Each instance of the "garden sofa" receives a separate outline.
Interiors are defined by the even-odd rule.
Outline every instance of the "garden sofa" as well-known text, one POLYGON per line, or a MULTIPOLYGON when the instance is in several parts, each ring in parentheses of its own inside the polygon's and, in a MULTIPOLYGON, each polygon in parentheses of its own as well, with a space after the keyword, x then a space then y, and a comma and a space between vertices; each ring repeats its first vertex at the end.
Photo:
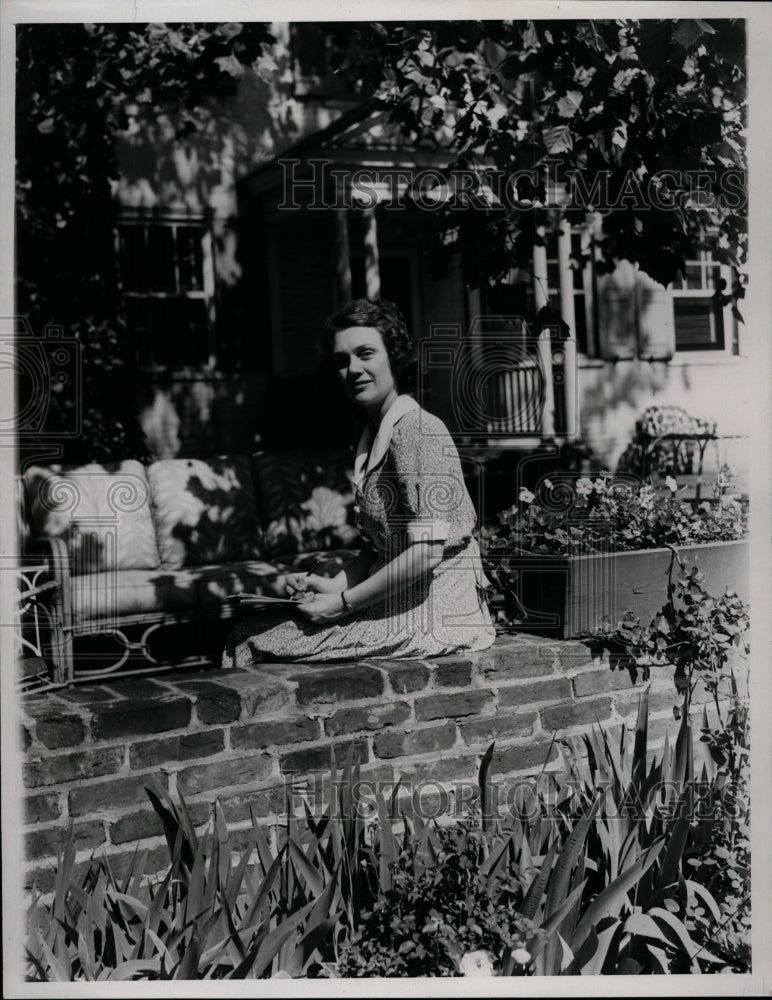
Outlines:
POLYGON ((358 547, 359 537, 353 519, 352 456, 347 448, 323 451, 258 453, 205 459, 187 458, 162 459, 147 465, 131 460, 112 465, 29 467, 23 475, 24 556, 44 551, 56 582, 50 655, 58 681, 120 670, 129 658, 141 658, 145 667, 161 664, 155 642, 168 626, 193 623, 200 628, 237 612, 231 597, 241 591, 272 596, 283 595, 285 577, 290 571, 318 566, 317 572, 333 575, 358 547), (78 637, 109 635, 117 653, 106 667, 102 649, 97 668, 80 654, 74 663, 73 644, 78 637))

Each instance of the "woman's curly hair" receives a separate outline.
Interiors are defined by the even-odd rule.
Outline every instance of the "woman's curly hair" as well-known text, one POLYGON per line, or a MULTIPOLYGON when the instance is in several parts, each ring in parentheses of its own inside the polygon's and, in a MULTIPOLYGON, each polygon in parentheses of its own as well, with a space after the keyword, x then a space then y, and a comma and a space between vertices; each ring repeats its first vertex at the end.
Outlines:
POLYGON ((330 317, 326 322, 325 327, 327 344, 330 349, 336 332, 351 327, 373 327, 380 332, 388 355, 390 367, 398 392, 409 391, 412 387, 415 375, 415 349, 414 342, 401 313, 394 303, 384 299, 361 298, 351 302, 330 317))

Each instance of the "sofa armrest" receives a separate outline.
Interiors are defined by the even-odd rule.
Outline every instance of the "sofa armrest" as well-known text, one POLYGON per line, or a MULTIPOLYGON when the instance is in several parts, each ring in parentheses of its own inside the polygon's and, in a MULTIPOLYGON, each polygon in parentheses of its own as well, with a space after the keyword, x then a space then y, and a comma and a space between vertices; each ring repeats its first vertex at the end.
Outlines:
POLYGON ((27 545, 27 549, 45 560, 50 569, 52 579, 56 583, 51 600, 51 648, 50 652, 55 672, 55 680, 59 683, 67 683, 72 680, 73 672, 72 625, 72 596, 70 562, 67 546, 63 539, 43 536, 36 539, 27 545))

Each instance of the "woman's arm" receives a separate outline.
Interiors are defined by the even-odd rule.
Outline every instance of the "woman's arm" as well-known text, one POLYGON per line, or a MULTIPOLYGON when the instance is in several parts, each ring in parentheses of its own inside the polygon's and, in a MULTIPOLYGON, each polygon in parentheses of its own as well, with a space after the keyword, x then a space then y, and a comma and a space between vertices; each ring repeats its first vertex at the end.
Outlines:
POLYGON ((287 578, 286 585, 288 593, 292 596, 296 593, 307 592, 323 594, 338 594, 342 591, 354 586, 367 577, 369 569, 375 557, 374 552, 370 545, 365 543, 355 558, 333 577, 323 577, 315 574, 303 573, 292 574, 287 578))
MULTIPOLYGON (((441 562, 444 542, 414 542, 382 568, 353 585, 344 588, 349 606, 355 611, 377 602, 406 589, 413 583, 432 571, 441 562)), ((299 603, 298 610, 316 624, 335 622, 348 614, 339 593, 317 594, 299 603)))

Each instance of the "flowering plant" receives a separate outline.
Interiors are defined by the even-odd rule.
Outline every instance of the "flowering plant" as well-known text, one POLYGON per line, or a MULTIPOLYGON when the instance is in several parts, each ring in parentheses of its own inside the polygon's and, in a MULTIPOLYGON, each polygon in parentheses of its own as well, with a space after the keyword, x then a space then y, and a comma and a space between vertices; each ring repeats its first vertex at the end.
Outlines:
POLYGON ((525 488, 521 489, 516 503, 498 515, 501 526, 484 536, 486 554, 498 552, 572 555, 689 545, 711 541, 741 539, 747 534, 747 500, 731 490, 731 472, 723 466, 710 498, 694 506, 684 501, 681 489, 673 478, 668 476, 663 487, 641 482, 637 477, 602 472, 594 478, 583 477, 576 480, 543 480, 535 494, 525 488))

